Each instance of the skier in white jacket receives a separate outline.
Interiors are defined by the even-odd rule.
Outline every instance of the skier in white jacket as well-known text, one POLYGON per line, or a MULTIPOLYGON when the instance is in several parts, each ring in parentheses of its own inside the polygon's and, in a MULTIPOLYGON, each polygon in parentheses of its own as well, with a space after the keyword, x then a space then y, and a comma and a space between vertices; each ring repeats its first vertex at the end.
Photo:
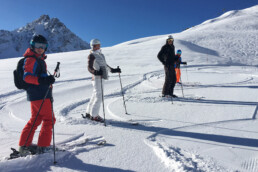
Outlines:
POLYGON ((102 53, 100 47, 100 42, 98 39, 94 39, 90 41, 91 51, 88 57, 88 71, 93 74, 92 78, 93 92, 92 96, 86 110, 86 118, 88 118, 92 120, 100 122, 104 122, 103 118, 99 116, 99 111, 102 100, 102 94, 103 82, 101 82, 101 79, 107 80, 108 78, 108 72, 115 73, 121 73, 121 69, 118 67, 114 69, 107 65, 105 58, 105 57, 102 53))

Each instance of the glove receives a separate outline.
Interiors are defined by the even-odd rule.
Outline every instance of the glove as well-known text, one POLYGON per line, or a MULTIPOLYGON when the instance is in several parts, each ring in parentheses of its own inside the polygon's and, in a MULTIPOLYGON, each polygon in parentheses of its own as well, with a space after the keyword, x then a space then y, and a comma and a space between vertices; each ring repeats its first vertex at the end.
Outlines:
POLYGON ((111 73, 121 73, 121 69, 118 67, 115 69, 111 69, 111 73))
POLYGON ((39 84, 50 85, 54 83, 55 81, 55 79, 53 75, 50 75, 46 77, 39 77, 38 80, 39 84))
POLYGON ((182 64, 187 65, 187 62, 182 62, 182 64))
POLYGON ((103 73, 102 70, 97 71, 96 69, 94 72, 95 77, 96 76, 102 76, 103 73))

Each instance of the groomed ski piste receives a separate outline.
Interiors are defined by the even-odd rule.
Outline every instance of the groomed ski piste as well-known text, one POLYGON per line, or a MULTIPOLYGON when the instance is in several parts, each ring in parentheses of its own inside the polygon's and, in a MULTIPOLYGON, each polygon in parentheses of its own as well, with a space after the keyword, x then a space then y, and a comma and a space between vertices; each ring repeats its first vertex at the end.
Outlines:
MULTIPOLYGON (((57 164, 53 165, 53 153, 33 155, 12 160, 7 160, 11 152, 11 147, 18 149, 18 143, 21 131, 30 117, 30 104, 26 100, 26 92, 14 88, 12 72, 15 68, 19 58, 0 60, 0 74, 1 78, 0 99, 0 171, 53 171, 57 172, 80 171, 147 171, 151 172, 184 171, 244 171, 253 172, 258 171, 258 125, 257 118, 258 100, 257 96, 258 82, 258 5, 244 10, 228 12, 217 18, 213 19, 180 33, 172 33, 175 39, 175 47, 182 50, 182 59, 188 62, 187 66, 182 65, 181 70, 182 74, 183 92, 181 85, 177 84, 175 88, 175 93, 180 98, 162 98, 161 93, 164 80, 164 72, 163 67, 157 58, 157 54, 169 34, 138 39, 122 43, 112 47, 101 48, 108 64, 113 67, 119 66, 122 70, 121 76, 126 106, 128 114, 125 113, 118 74, 110 74, 109 80, 104 83, 106 127, 101 123, 95 122, 82 118, 80 114, 85 113, 87 104, 92 94, 91 75, 87 70, 87 57, 90 50, 54 54, 50 54, 47 59, 48 69, 52 74, 57 62, 61 63, 60 67, 61 77, 57 79, 54 85, 54 112, 57 119, 55 127, 55 133, 56 145, 65 147, 66 151, 56 151, 56 158, 57 164), (106 144, 102 145, 96 144, 102 140, 106 140, 106 144), (131 125, 135 122, 139 125, 131 125)), ((34 137, 33 143, 37 143, 39 128, 34 137)), ((101 108, 99 113, 103 118, 103 112, 101 108)))

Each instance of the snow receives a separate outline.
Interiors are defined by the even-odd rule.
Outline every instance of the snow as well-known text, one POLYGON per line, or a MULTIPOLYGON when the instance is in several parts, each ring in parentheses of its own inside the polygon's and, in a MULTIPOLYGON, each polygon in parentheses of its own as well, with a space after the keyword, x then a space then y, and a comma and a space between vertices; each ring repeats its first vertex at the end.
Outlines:
MULTIPOLYGON (((258 72, 257 25, 258 5, 244 10, 229 12, 217 18, 205 22, 200 25, 183 32, 174 34, 176 50, 181 48, 183 61, 187 61, 189 65, 181 67, 182 74, 183 92, 180 85, 176 85, 174 93, 180 97, 172 100, 160 97, 164 79, 164 73, 163 68, 156 56, 168 35, 156 36, 129 41, 112 47, 107 47, 102 49, 108 63, 112 67, 120 66, 122 70, 121 78, 124 90, 128 115, 126 115, 121 94, 120 80, 117 74, 111 74, 110 79, 105 82, 104 90, 105 94, 105 116, 107 120, 107 127, 100 123, 90 121, 82 118, 80 113, 85 113, 92 92, 91 75, 87 70, 87 58, 89 50, 52 54, 48 55, 47 62, 49 71, 53 71, 57 62, 61 62, 61 77, 57 79, 54 85, 54 110, 57 120, 55 127, 55 135, 56 143, 62 143, 66 141, 76 142, 82 135, 92 140, 67 151, 56 153, 57 164, 53 165, 53 155, 49 153, 37 156, 30 156, 9 161, 5 159, 11 152, 10 147, 18 148, 18 141, 23 128, 30 117, 30 106, 26 99, 26 92, 16 89, 13 83, 12 72, 20 58, 4 59, 0 60, 0 74, 2 83, 0 89, 0 171, 122 171, 246 171, 258 171, 258 123, 256 118, 258 106, 257 98, 258 72), (93 140, 98 138, 104 138, 108 143, 103 146, 97 146, 93 140), (140 125, 131 125, 135 121, 140 125)), ((38 130, 32 142, 37 143, 38 130)), ((100 108, 100 115, 103 116, 103 112, 100 108)))

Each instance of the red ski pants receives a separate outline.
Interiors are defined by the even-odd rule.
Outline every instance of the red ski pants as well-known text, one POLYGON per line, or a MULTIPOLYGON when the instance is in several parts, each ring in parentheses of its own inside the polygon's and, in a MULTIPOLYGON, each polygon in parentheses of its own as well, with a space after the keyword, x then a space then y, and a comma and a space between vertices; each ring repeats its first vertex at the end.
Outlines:
MULTIPOLYGON (((27 146, 31 145, 35 131, 40 124, 42 123, 42 124, 38 139, 38 143, 37 145, 41 147, 45 147, 50 146, 51 141, 52 137, 52 105, 50 99, 45 99, 45 100, 39 113, 36 121, 30 135, 26 144, 26 146, 27 146)), ((39 100, 35 101, 31 101, 31 117, 30 119, 22 131, 20 138, 19 145, 20 146, 24 146, 24 145, 32 127, 35 120, 41 104, 43 100, 39 100)), ((56 121, 54 116, 54 123, 56 121)))
POLYGON ((180 68, 175 68, 176 76, 176 83, 180 82, 181 72, 180 68))

